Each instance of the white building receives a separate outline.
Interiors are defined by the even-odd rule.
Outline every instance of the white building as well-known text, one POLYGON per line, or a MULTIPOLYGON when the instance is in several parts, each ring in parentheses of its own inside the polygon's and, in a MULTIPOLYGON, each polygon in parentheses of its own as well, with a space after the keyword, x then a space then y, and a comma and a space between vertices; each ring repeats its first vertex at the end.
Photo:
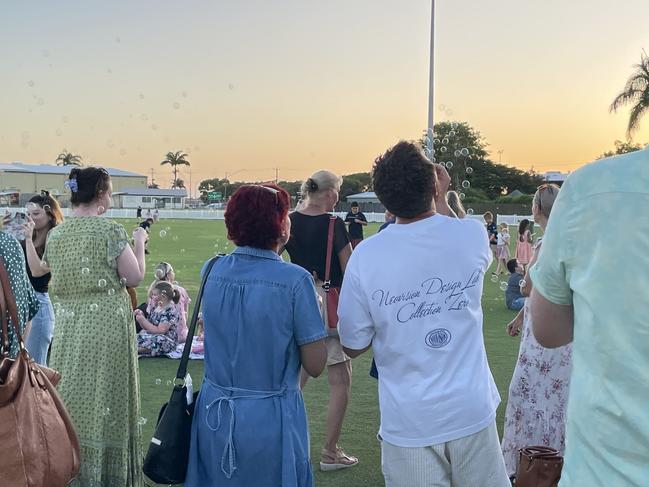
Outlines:
POLYGON ((149 208, 170 209, 183 209, 185 206, 185 201, 188 195, 186 189, 161 189, 139 188, 129 188, 113 193, 114 208, 136 208, 139 206, 145 209, 149 208))

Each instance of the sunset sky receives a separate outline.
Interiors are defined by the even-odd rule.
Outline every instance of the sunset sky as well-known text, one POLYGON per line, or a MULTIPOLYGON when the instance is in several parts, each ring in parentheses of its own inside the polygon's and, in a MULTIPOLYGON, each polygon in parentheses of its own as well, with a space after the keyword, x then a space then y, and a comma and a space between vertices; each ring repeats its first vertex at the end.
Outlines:
MULTIPOLYGON (((427 123, 430 0, 214 0, 177 2, 141 0, 30 2, 6 0, 0 8, 0 161, 52 162, 64 148, 84 156, 84 161, 150 174, 164 187, 171 182, 171 170, 158 164, 169 149, 189 151, 194 189, 202 179, 232 174, 231 180, 272 180, 278 167, 280 179, 299 180, 322 167, 344 174, 368 170, 373 158, 400 139, 418 138, 427 123)), ((612 115, 607 109, 640 58, 642 48, 649 50, 649 1, 549 0, 542 2, 503 0, 437 0, 436 30, 436 118, 469 122, 487 138, 492 158, 517 167, 541 171, 574 169, 612 147, 615 139, 624 139, 628 110, 612 115)), ((649 144, 649 115, 634 140, 649 144)), ((183 179, 189 184, 189 170, 183 170, 183 179)))

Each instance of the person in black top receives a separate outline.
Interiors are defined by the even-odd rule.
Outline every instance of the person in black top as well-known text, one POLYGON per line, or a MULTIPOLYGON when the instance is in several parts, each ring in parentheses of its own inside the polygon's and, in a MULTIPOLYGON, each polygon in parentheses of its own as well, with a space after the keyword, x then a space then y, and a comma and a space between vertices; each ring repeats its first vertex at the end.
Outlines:
MULTIPOLYGON (((150 232, 150 228, 151 226, 154 222, 153 218, 147 218, 147 219, 143 221, 138 225, 142 228, 149 234, 150 232)), ((145 242, 145 254, 149 254, 148 248, 147 245, 149 240, 148 236, 145 242)))
POLYGON ((493 254, 495 260, 497 260, 496 254, 497 246, 498 230, 496 222, 494 221, 493 214, 488 210, 483 216, 485 221, 489 240, 490 248, 493 254))
POLYGON ((32 358, 41 365, 47 365, 48 352, 53 335, 55 322, 53 306, 48 295, 48 287, 51 277, 50 272, 43 275, 35 271, 36 277, 32 274, 32 269, 40 269, 45 249, 47 235, 50 230, 63 221, 63 216, 58 201, 51 196, 47 191, 42 191, 40 195, 31 198, 27 206, 27 222, 24 226, 25 239, 22 243, 26 258, 28 275, 40 305, 40 309, 36 316, 32 319, 31 328, 27 335, 26 346, 32 358))
POLYGON ((137 207, 136 218, 139 219, 142 217, 142 210, 141 206, 139 206, 137 207))
MULTIPOLYGON (((301 190, 304 205, 290 215, 291 225, 291 236, 285 247, 289 254, 292 262, 306 269, 316 278, 316 286, 322 287, 326 269, 325 270, 329 223, 335 206, 338 201, 342 178, 328 171, 318 171, 303 183, 301 190)), ((320 468, 324 471, 335 470, 354 466, 358 463, 358 459, 345 453, 337 444, 340 435, 350 393, 351 381, 351 359, 343 351, 338 336, 331 333, 326 339, 327 351, 328 378, 330 389, 325 444, 321 452, 320 468)), ((352 251, 345 225, 342 219, 336 217, 334 225, 333 246, 330 277, 332 287, 341 287, 344 271, 352 251)), ((302 370, 301 379, 301 388, 306 385, 308 375, 302 370)))
POLYGON ((349 235, 351 242, 352 248, 355 248, 363 239, 363 226, 367 224, 367 220, 364 214, 360 211, 358 202, 352 202, 351 207, 351 211, 347 213, 345 220, 348 226, 349 235))

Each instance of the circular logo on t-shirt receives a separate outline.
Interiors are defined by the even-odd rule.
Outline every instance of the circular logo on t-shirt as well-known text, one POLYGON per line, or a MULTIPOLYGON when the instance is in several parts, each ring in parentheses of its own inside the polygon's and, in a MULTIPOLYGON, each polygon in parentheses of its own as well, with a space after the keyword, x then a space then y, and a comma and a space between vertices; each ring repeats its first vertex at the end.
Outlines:
POLYGON ((427 345, 432 348, 441 348, 449 344, 451 340, 451 335, 450 331, 446 329, 440 328, 429 332, 426 336, 425 340, 427 345))

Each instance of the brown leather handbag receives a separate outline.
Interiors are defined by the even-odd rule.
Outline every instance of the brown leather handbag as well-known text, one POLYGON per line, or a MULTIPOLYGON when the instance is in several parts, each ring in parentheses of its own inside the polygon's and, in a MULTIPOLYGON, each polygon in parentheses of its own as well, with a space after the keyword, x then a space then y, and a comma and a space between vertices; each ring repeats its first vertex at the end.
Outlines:
POLYGON ((563 458, 556 449, 544 446, 529 446, 519 450, 519 463, 516 475, 515 487, 556 487, 561 477, 561 472, 563 464, 563 458))
POLYGON ((17 308, 4 261, 0 256, 0 315, 2 334, 2 353, 0 357, 0 468, 1 484, 13 487, 65 487, 78 474, 80 466, 80 456, 77 436, 67 411, 55 388, 61 377, 58 372, 35 363, 29 356, 19 330, 17 308), (15 359, 9 359, 9 317, 20 348, 18 355, 15 359))

